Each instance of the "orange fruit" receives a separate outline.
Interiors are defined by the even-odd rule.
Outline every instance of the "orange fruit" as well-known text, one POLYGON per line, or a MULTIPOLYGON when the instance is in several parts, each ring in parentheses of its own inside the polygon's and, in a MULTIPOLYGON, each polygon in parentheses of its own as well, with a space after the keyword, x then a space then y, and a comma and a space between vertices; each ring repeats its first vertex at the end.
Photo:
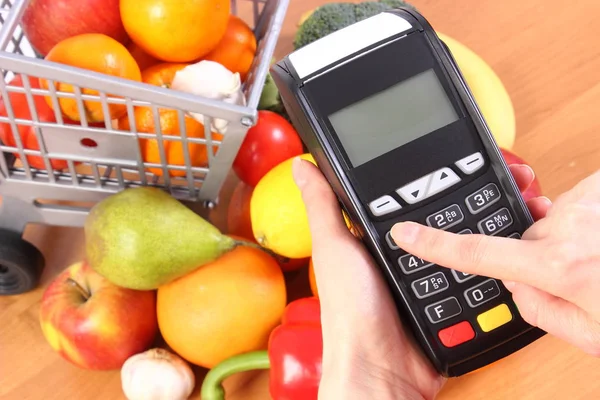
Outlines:
POLYGON ((257 41, 252 30, 245 22, 235 15, 230 15, 225 34, 221 40, 215 48, 202 59, 218 62, 229 70, 240 74, 242 81, 246 79, 248 73, 255 56, 257 48, 257 41))
MULTIPOLYGON (((158 111, 161 131, 163 135, 163 145, 166 157, 165 162, 171 165, 186 166, 183 142, 166 140, 170 136, 181 136, 181 127, 177 110, 171 109, 159 108, 158 111)), ((148 68, 142 72, 142 82, 158 86, 169 87, 177 71, 189 64, 182 63, 162 63, 148 68)), ((136 107, 133 112, 137 131, 145 133, 156 133, 158 129, 155 124, 154 114, 151 107, 136 107)), ((159 140, 142 138, 140 142, 143 160, 148 163, 161 164, 159 140)), ((188 143, 191 166, 197 167, 206 166, 208 162, 208 149, 205 144, 197 143, 188 143)), ((189 116, 184 116, 186 134, 187 138, 205 138, 204 125, 189 116)), ((118 129, 123 130, 131 130, 129 115, 124 115, 118 122, 118 129)), ((161 167, 151 167, 147 170, 158 176, 163 176, 164 172, 161 167)), ((185 176, 187 171, 181 170, 169 170, 169 176, 185 176)), ((213 131, 212 136, 213 140, 220 140, 223 136, 213 131)))
POLYGON ((354 236, 358 238, 359 236, 358 230, 356 228, 345 211, 343 209, 342 211, 343 217, 346 225, 347 227, 354 236))
POLYGON ((158 60, 150 55, 144 52, 138 45, 132 42, 128 45, 128 49, 138 64, 138 65, 142 71, 154 65, 161 63, 162 61, 158 60))
POLYGON ((190 64, 187 63, 159 63, 144 69, 141 74, 143 82, 157 86, 169 88, 177 72, 190 64))
POLYGON ((190 62, 201 58, 215 48, 225 33, 230 15, 230 0, 120 0, 120 13, 125 29, 132 40, 146 53, 160 60, 171 62, 190 62))
POLYGON ((314 268, 312 258, 311 258, 309 262, 309 267, 308 271, 309 275, 309 283, 311 291, 315 297, 318 297, 318 292, 315 275, 314 272, 314 268))
MULTIPOLYGON (((141 81, 141 71, 136 61, 124 45, 107 35, 96 33, 90 33, 70 37, 59 42, 52 48, 45 58, 46 60, 80 68, 136 81, 141 81)), ((105 118, 101 102, 93 100, 84 100, 83 102, 86 121, 94 123, 103 122, 105 118)), ((78 106, 75 98, 58 97, 58 101, 62 114, 73 121, 81 121, 82 117, 79 112, 78 106)), ((108 103, 110 119, 115 119, 127 114, 126 105, 108 103)), ((58 91, 74 93, 73 85, 62 82, 55 82, 54 87, 58 91)), ((95 95, 100 93, 96 90, 82 87, 82 94, 95 95)), ((45 78, 39 78, 41 88, 48 89, 49 83, 45 78)), ((50 96, 46 96, 45 100, 50 107, 54 107, 50 96)), ((109 97, 117 97, 108 94, 109 97)))
POLYGON ((191 363, 206 368, 211 368, 220 362, 232 356, 246 352, 266 349, 270 333, 280 322, 287 300, 286 288, 283 275, 276 261, 267 253, 257 248, 241 246, 222 256, 215 261, 205 265, 178 279, 158 288, 157 293, 157 314, 160 331, 167 344, 178 354, 191 363))

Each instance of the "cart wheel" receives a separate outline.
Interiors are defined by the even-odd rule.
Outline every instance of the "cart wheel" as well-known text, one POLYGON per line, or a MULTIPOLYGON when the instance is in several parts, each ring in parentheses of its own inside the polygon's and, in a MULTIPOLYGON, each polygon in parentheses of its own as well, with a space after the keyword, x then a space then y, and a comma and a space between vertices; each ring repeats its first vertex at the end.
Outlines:
POLYGON ((23 293, 34 289, 37 285, 43 270, 45 261, 41 252, 33 245, 23 239, 20 234, 13 232, 4 230, 0 230, 0 295, 14 295, 23 293))

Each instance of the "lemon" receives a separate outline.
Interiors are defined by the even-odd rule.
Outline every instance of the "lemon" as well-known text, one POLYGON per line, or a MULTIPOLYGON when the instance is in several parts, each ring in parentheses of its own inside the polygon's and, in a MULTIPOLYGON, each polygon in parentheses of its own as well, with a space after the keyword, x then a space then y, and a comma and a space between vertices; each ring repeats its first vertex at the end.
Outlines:
MULTIPOLYGON (((282 256, 295 259, 311 257, 312 245, 308 219, 301 193, 295 183, 292 173, 292 165, 293 157, 277 165, 264 175, 254 189, 250 203, 251 224, 255 240, 262 246, 282 256)), ((300 157, 317 165, 311 154, 304 154, 300 157)))

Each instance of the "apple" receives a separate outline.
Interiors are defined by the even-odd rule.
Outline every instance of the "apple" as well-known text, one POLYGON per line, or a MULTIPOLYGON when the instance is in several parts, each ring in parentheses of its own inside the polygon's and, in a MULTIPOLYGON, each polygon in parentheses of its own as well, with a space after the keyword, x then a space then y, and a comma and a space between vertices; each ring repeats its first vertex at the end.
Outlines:
POLYGON ((108 370, 119 369, 130 356, 145 351, 153 344, 158 332, 155 291, 139 291, 120 287, 111 283, 92 269, 86 262, 82 261, 69 266, 50 283, 44 292, 41 302, 39 317, 43 335, 53 349, 65 359, 81 368, 95 370, 108 370))
MULTIPOLYGON (((537 175, 534 180, 528 188, 524 191, 522 191, 522 195, 525 201, 529 200, 536 197, 542 196, 542 191, 541 186, 537 177, 537 175)), ((509 150, 501 148, 501 152, 505 160, 508 165, 515 164, 522 164, 529 165, 526 161, 509 150)))
POLYGON ((130 41, 122 22, 120 14, 119 0, 30 0, 22 17, 22 28, 25 35, 34 49, 44 58, 52 48, 59 42, 69 37, 87 33, 101 33, 111 37, 125 45, 130 41))

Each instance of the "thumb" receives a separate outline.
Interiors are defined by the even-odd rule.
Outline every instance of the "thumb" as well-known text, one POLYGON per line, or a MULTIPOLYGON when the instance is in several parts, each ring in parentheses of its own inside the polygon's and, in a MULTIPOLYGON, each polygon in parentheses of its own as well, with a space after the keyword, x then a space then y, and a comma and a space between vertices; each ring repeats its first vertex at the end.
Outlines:
POLYGON ((346 257, 353 257, 351 253, 354 246, 350 245, 355 239, 345 224, 340 206, 334 193, 329 184, 318 168, 310 162, 297 157, 293 162, 292 169, 295 181, 300 191, 305 207, 311 236, 312 248, 312 259, 315 277, 322 308, 322 313, 335 315, 337 311, 347 307, 345 296, 340 295, 341 290, 352 291, 344 277, 348 276, 348 264, 346 257))
POLYGON ((293 160, 292 169, 295 182, 301 193, 305 207, 311 234, 313 246, 313 253, 315 248, 322 244, 327 244, 350 235, 349 231, 343 220, 342 212, 335 194, 327 181, 318 168, 312 163, 297 157, 293 160))

